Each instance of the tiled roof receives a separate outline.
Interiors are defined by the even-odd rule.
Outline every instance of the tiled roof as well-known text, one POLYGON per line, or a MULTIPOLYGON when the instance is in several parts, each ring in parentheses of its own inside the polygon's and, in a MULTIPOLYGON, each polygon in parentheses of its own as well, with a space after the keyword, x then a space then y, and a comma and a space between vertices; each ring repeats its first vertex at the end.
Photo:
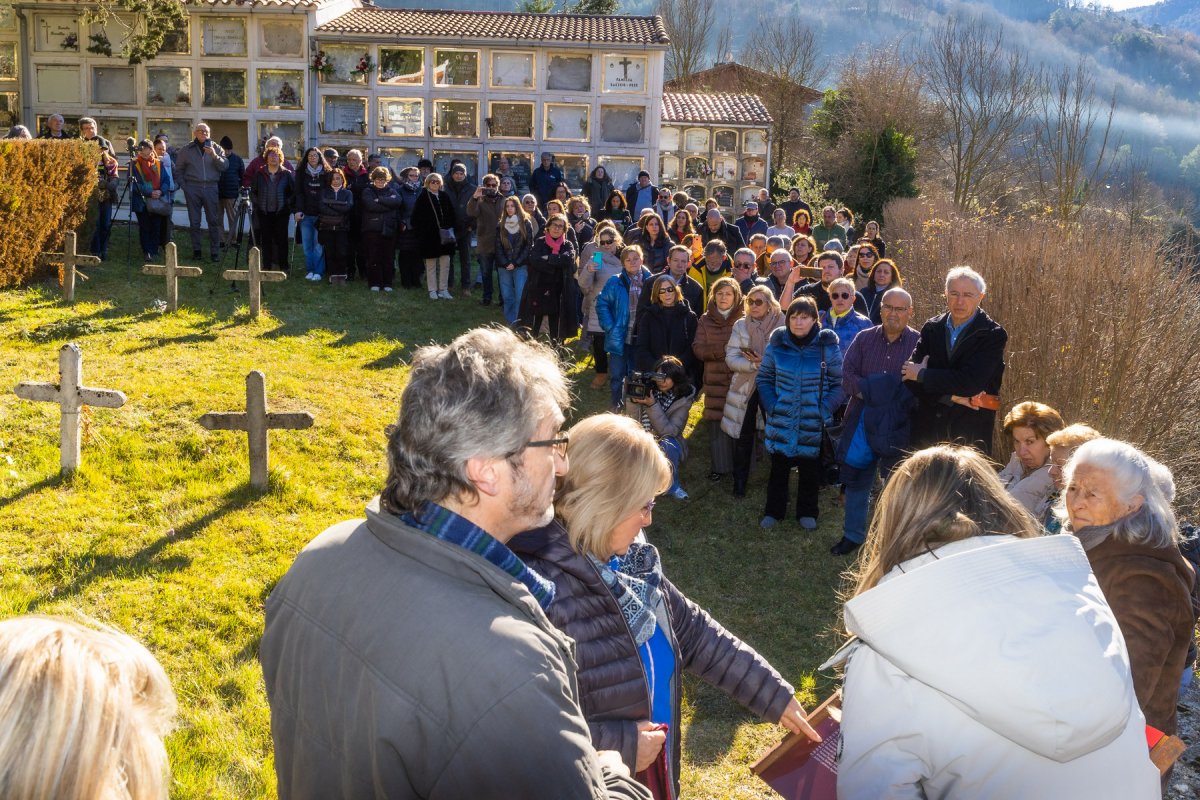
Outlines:
POLYGON ((665 92, 662 99, 662 123, 760 124, 769 125, 773 120, 762 101, 757 95, 722 93, 679 93, 665 92))
POLYGON ((470 11, 399 9, 366 7, 352 10, 318 27, 317 33, 360 34, 413 37, 503 39, 644 45, 666 45, 670 40, 659 16, 616 16, 565 14, 546 14, 470 11))

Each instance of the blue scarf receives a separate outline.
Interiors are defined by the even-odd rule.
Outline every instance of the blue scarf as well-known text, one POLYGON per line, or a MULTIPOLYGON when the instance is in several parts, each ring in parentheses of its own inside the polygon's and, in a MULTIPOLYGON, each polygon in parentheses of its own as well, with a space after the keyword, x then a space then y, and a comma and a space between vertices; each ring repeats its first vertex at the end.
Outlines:
POLYGON ((623 617, 639 647, 646 643, 654 634, 657 624, 655 609, 662 601, 660 586, 663 578, 658 551, 653 545, 634 542, 624 556, 614 556, 607 564, 590 555, 588 557, 597 569, 604 583, 616 601, 623 617))

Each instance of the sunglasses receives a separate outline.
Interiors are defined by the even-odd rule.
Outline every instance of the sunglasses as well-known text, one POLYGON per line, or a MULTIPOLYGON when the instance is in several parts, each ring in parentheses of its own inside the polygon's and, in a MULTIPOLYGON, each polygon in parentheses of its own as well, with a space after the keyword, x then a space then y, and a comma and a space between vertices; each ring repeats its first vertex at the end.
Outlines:
POLYGON ((837 293, 830 293, 831 299, 849 299, 852 295, 846 292, 841 292, 837 293))
POLYGON ((766 301, 762 299, 751 299, 748 301, 750 306, 759 306, 766 305, 766 301))
POLYGON ((672 287, 663 287, 658 290, 658 293, 661 295, 667 294, 674 295, 676 290, 672 287))
POLYGON ((865 258, 866 259, 875 259, 876 257, 874 254, 868 251, 869 252, 860 252, 858 256, 861 259, 865 258))
POLYGON ((599 244, 603 246, 608 245, 614 244, 615 240, 614 238, 603 238, 599 240, 599 244))

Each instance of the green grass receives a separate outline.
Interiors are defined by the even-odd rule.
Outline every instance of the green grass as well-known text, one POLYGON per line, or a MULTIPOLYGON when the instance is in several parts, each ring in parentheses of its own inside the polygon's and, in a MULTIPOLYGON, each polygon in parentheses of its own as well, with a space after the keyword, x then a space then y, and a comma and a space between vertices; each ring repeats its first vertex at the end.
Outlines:
MULTIPOLYGON (((301 548, 330 524, 356 516, 384 482, 384 427, 394 420, 411 352, 423 342, 448 340, 469 326, 500 321, 499 307, 482 308, 473 300, 430 303, 424 292, 399 289, 392 295, 369 293, 361 281, 342 287, 310 284, 299 277, 265 287, 263 318, 250 322, 243 292, 234 294, 208 262, 201 278, 181 281, 179 313, 160 314, 153 302, 165 296, 163 282, 113 259, 77 286, 77 303, 67 307, 51 283, 0 293, 0 385, 57 380, 57 349, 70 340, 83 347, 85 385, 123 390, 129 399, 124 409, 90 409, 83 445, 83 469, 67 480, 58 479, 57 407, 0 394, 0 615, 32 613, 85 615, 116 625, 143 641, 165 666, 180 700, 179 726, 168 741, 177 798, 272 798, 275 793, 268 710, 257 655, 265 598, 301 548), (309 431, 271 433, 272 488, 260 495, 249 490, 245 435, 203 430, 195 420, 206 411, 243 409, 245 373, 256 368, 266 372, 269 407, 274 411, 310 410, 316 423, 309 431)), ((831 676, 812 673, 833 648, 838 572, 846 563, 827 554, 839 534, 841 514, 827 505, 818 532, 804 534, 792 520, 767 533, 758 530, 766 471, 757 467, 748 499, 733 501, 728 482, 709 483, 706 424, 690 432, 692 458, 683 471, 691 501, 661 500, 649 536, 662 550, 667 575, 720 622, 760 650, 812 703, 832 688, 831 676)), ((747 768, 782 732, 756 720, 719 692, 689 678, 685 685, 684 793, 690 798, 766 798, 772 794, 747 768)), ((608 391, 591 391, 588 359, 573 351, 577 417, 604 410, 608 391)), ((116 227, 112 253, 125 256, 124 229, 116 227)), ((191 252, 183 230, 179 253, 191 252)))

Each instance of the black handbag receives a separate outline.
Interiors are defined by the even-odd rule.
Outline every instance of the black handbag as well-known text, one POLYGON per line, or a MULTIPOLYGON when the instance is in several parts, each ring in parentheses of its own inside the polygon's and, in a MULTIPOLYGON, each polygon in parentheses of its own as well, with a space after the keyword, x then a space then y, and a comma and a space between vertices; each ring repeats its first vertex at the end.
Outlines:
POLYGON ((456 237, 453 228, 443 228, 438 206, 434 201, 432 192, 427 194, 436 219, 439 231, 439 237, 441 245, 456 244, 456 237))
MULTIPOLYGON (((822 416, 819 457, 819 464, 826 483, 831 485, 839 483, 839 467, 837 455, 841 438, 843 434, 843 424, 825 424, 822 416)), ((827 347, 823 346, 820 367, 820 375, 818 409, 818 413, 823 415, 823 391, 827 368, 825 357, 827 347)))
POLYGON ((172 214, 173 204, 164 193, 157 198, 146 196, 143 198, 148 212, 155 215, 162 216, 169 216, 172 214))

